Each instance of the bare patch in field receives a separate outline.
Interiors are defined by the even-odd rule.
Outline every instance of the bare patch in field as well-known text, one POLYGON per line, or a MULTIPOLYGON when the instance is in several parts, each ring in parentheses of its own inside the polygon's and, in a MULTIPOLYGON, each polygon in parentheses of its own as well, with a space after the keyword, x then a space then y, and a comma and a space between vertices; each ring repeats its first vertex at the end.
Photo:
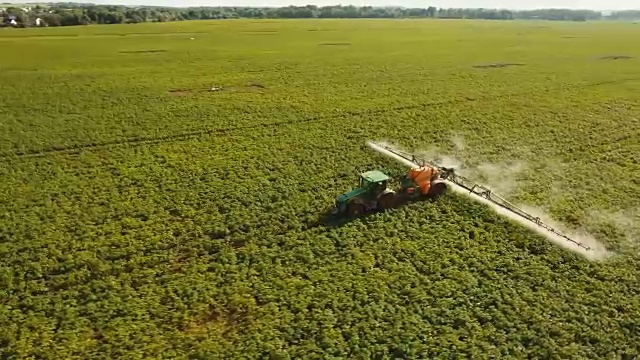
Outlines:
POLYGON ((194 336, 203 336, 212 335, 221 337, 225 339, 229 336, 233 335, 238 327, 242 327, 245 320, 245 309, 239 308, 226 308, 218 305, 218 306, 212 304, 207 308, 203 309, 196 315, 184 321, 178 328, 180 332, 194 336))
POLYGON ((148 53, 162 53, 167 51, 168 50, 160 49, 155 49, 153 50, 135 50, 125 51, 121 51, 118 53, 129 54, 148 53))
POLYGON ((519 63, 491 63, 493 64, 489 64, 475 65, 472 67, 477 68, 501 68, 513 66, 523 66, 527 64, 519 63))
POLYGON ((234 86, 223 87, 219 87, 217 91, 224 92, 241 92, 248 93, 246 92, 257 93, 262 93, 266 91, 267 90, 266 86, 263 85, 258 83, 249 83, 251 84, 234 86))
POLYGON ((199 92, 199 90, 197 89, 171 89, 173 90, 169 90, 169 93, 175 96, 185 96, 195 92, 199 92))
POLYGON ((261 93, 265 92, 268 88, 264 85, 259 83, 250 83, 245 85, 221 86, 217 86, 213 85, 209 87, 186 89, 182 88, 169 90, 169 93, 175 96, 186 96, 195 94, 200 93, 210 93, 231 92, 254 93, 261 93))
POLYGON ((245 34, 252 35, 274 35, 278 33, 278 31, 276 30, 255 30, 253 31, 246 31, 242 32, 245 34))
POLYGON ((606 60, 612 60, 629 59, 633 59, 634 57, 626 55, 607 55, 609 56, 604 56, 599 59, 606 60))
POLYGON ((336 42, 332 43, 321 43, 320 46, 351 46, 351 43, 341 42, 336 42))

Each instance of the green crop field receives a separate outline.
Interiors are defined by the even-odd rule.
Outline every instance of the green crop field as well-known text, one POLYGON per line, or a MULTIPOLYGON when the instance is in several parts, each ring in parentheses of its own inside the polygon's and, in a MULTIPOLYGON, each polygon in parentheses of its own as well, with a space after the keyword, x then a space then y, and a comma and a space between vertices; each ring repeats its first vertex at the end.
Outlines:
POLYGON ((34 29, 0 29, 0 342, 2 359, 310 358, 461 358, 630 359, 640 356, 640 257, 637 252, 640 199, 640 25, 631 23, 594 23, 438 20, 230 20, 34 29), (407 168, 365 146, 368 140, 392 142, 409 149, 439 152, 459 161, 514 202, 537 208, 570 228, 588 232, 610 248, 613 255, 595 262, 565 249, 461 195, 452 192, 436 202, 419 202, 331 227, 320 222, 336 196, 356 186, 359 172, 378 168, 399 177, 407 168))

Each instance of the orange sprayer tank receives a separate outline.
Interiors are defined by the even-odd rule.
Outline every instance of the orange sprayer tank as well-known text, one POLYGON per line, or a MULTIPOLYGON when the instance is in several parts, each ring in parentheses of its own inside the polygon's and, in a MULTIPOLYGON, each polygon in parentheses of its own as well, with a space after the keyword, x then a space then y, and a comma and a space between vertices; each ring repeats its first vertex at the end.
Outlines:
POLYGON ((415 183, 419 186, 422 195, 426 195, 430 189, 431 183, 432 178, 437 174, 437 169, 430 167, 426 166, 424 167, 419 167, 410 169, 408 173, 408 177, 415 183))

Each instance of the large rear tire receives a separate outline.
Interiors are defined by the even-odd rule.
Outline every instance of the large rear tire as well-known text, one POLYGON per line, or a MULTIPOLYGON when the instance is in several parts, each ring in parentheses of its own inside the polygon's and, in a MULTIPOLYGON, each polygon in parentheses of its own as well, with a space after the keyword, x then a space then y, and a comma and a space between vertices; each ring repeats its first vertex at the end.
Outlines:
POLYGON ((432 184, 427 194, 427 197, 432 200, 436 200, 437 199, 444 194, 447 188, 447 187, 446 183, 442 182, 437 182, 432 184))
POLYGON ((396 198, 395 197, 395 193, 391 192, 379 196, 381 197, 378 200, 378 208, 382 211, 393 208, 395 205, 396 198))
POLYGON ((365 208, 363 204, 355 203, 356 202, 352 202, 348 204, 347 209, 347 215, 351 217, 356 217, 364 213, 365 212, 365 208))

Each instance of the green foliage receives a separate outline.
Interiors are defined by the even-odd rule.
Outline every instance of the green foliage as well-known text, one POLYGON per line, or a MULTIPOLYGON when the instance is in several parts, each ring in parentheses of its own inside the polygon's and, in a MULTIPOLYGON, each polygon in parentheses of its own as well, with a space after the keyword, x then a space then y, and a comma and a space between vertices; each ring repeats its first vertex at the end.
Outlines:
POLYGON ((636 248, 637 224, 640 123, 638 57, 633 24, 449 21, 327 20, 241 20, 32 29, 0 33, 0 43, 8 50, 1 59, 0 126, 0 349, 3 358, 337 358, 569 358, 604 359, 637 357, 640 338, 640 286, 636 248), (521 160, 529 165, 513 198, 548 209, 553 216, 583 226, 619 252, 609 260, 594 263, 559 247, 463 197, 449 194, 436 203, 422 202, 329 228, 318 223, 336 196, 356 185, 358 173, 376 168, 398 177, 406 169, 366 147, 366 140, 390 140, 419 150, 436 146, 474 164, 521 160), (516 67, 473 67, 497 63, 523 63, 516 67), (456 150, 450 138, 462 136, 465 148, 456 150), (603 57, 623 54, 629 58, 612 60, 603 57))
POLYGON ((34 26, 36 18, 41 17, 44 26, 63 26, 97 24, 110 24, 196 20, 249 18, 258 19, 343 18, 351 19, 362 18, 425 18, 508 20, 519 19, 565 21, 620 20, 632 21, 640 18, 638 10, 617 11, 604 15, 600 11, 561 9, 544 9, 517 11, 501 9, 465 8, 438 8, 431 6, 424 8, 376 7, 368 6, 357 7, 352 5, 344 6, 340 5, 319 7, 314 5, 300 6, 290 6, 277 8, 267 7, 186 7, 186 8, 147 6, 132 7, 128 6, 63 3, 55 3, 44 6, 36 5, 29 11, 25 11, 20 8, 10 7, 4 11, 0 11, 0 15, 15 15, 20 26, 34 26))

